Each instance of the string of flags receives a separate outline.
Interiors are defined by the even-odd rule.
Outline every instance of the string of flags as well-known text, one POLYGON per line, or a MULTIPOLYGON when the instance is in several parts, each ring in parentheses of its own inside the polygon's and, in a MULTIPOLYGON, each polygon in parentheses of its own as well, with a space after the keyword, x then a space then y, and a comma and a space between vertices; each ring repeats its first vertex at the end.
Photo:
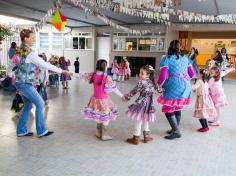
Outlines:
POLYGON ((215 15, 203 14, 187 11, 181 10, 172 7, 176 6, 181 5, 181 0, 141 0, 137 1, 129 0, 115 0, 111 1, 107 0, 69 0, 70 3, 71 1, 74 5, 79 6, 82 4, 88 4, 92 7, 94 7, 109 10, 118 13, 122 13, 133 16, 149 19, 158 23, 163 23, 166 25, 171 25, 170 16, 177 16, 180 22, 195 23, 219 23, 236 24, 236 14, 224 14, 215 16, 215 15))
POLYGON ((93 9, 89 7, 84 5, 80 0, 77 1, 73 0, 64 0, 66 1, 73 4, 74 6, 79 7, 84 10, 85 13, 91 15, 95 16, 101 20, 106 24, 110 26, 119 30, 122 30, 129 33, 134 34, 140 34, 138 35, 149 33, 152 31, 148 30, 138 30, 123 26, 116 23, 108 18, 103 14, 102 14, 98 8, 93 8, 93 9))
MULTIPOLYGON (((169 26, 171 25, 171 16, 177 16, 180 22, 193 23, 219 23, 236 24, 236 14, 211 15, 197 13, 181 10, 176 9, 178 8, 172 8, 175 6, 181 5, 181 0, 141 0, 137 1, 129 0, 64 0, 64 1, 74 5, 74 6, 82 8, 87 15, 91 15, 95 16, 101 20, 106 24, 118 29, 134 34, 142 34, 149 33, 149 30, 137 30, 126 27, 118 24, 104 15, 100 9, 109 10, 116 13, 121 13, 150 20, 152 22, 162 23, 169 26)), ((46 24, 48 18, 53 17, 51 22, 54 27, 61 32, 67 23, 67 19, 65 17, 60 11, 62 4, 61 0, 54 0, 52 5, 45 15, 34 27, 35 30, 38 31, 46 24)))

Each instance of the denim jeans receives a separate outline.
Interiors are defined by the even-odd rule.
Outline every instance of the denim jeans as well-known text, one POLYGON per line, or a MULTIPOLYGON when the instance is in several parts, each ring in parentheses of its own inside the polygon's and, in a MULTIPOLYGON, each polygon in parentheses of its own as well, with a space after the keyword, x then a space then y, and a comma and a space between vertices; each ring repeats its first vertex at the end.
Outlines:
POLYGON ((37 91, 40 95, 41 94, 42 97, 45 102, 49 99, 48 98, 46 88, 44 88, 43 84, 41 84, 37 86, 37 91))
POLYGON ((24 107, 20 116, 17 127, 17 136, 23 136, 28 133, 27 124, 27 123, 29 119, 31 109, 33 103, 36 107, 35 118, 36 124, 36 128, 37 134, 39 137, 42 136, 48 132, 47 128, 45 127, 44 114, 44 102, 40 95, 39 95, 37 91, 32 85, 23 83, 16 83, 15 87, 19 90, 22 97, 22 99, 24 103, 24 107))

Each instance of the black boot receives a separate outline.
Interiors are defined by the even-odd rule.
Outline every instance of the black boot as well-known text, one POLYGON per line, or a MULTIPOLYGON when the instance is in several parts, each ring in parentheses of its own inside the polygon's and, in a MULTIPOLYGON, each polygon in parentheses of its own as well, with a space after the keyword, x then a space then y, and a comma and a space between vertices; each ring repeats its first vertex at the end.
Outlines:
POLYGON ((200 124, 201 122, 202 128, 206 128, 205 127, 204 119, 199 119, 200 124))
POLYGON ((204 119, 204 122, 205 128, 208 128, 208 123, 206 119, 204 119))
POLYGON ((172 129, 172 132, 169 136, 165 136, 165 138, 171 140, 176 138, 180 138, 181 137, 180 130, 179 132, 177 121, 175 116, 174 115, 173 113, 172 115, 170 114, 165 115, 167 116, 167 119, 172 129))
POLYGON ((199 132, 205 132, 209 131, 208 124, 207 125, 207 120, 205 119, 199 119, 200 122, 202 126, 203 127, 197 130, 199 132))
MULTIPOLYGON (((181 117, 181 111, 175 111, 174 113, 177 123, 177 124, 179 128, 181 117)), ((170 134, 174 131, 172 130, 173 129, 169 130, 168 129, 167 134, 170 134)))

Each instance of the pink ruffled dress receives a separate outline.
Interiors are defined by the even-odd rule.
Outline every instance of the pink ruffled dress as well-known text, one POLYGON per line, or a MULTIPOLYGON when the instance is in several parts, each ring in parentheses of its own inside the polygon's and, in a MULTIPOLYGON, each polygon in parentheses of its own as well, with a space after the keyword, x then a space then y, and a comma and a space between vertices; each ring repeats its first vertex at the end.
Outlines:
POLYGON ((196 98, 195 109, 193 117, 201 119, 204 118, 210 120, 214 119, 217 115, 216 108, 215 110, 214 104, 209 94, 208 85, 208 83, 206 82, 204 83, 201 79, 197 80, 196 84, 192 86, 192 89, 196 91, 196 98))
POLYGON ((101 123, 116 119, 119 114, 118 110, 115 104, 113 103, 108 94, 110 92, 114 92, 121 97, 123 96, 117 88, 115 82, 112 81, 112 78, 106 75, 101 72, 97 72, 95 73, 80 73, 76 75, 75 76, 87 81, 90 81, 91 77, 93 77, 94 83, 93 81, 94 92, 92 97, 91 97, 89 102, 86 107, 82 109, 82 112, 85 118, 85 119, 89 119, 94 120, 98 123, 101 123), (103 82, 100 86, 99 82, 101 81, 103 82))

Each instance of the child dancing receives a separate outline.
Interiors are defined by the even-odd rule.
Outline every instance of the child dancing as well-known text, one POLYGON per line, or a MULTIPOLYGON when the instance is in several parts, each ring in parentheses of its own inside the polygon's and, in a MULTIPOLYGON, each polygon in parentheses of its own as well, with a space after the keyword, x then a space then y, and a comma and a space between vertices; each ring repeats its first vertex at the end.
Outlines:
POLYGON ((130 100, 133 96, 139 92, 140 94, 138 98, 135 102, 135 103, 131 105, 128 107, 127 116, 132 119, 136 120, 135 126, 134 133, 132 138, 128 138, 127 141, 128 143, 137 145, 140 142, 141 128, 143 124, 143 127, 144 143, 147 143, 153 140, 151 136, 149 126, 149 122, 154 122, 156 118, 155 115, 155 111, 153 103, 153 94, 155 90, 156 86, 155 81, 155 71, 153 67, 149 65, 145 65, 147 66, 143 66, 140 70, 140 74, 139 75, 140 79, 135 88, 127 94, 125 94, 125 98, 126 100, 130 100))
POLYGON ((91 98, 88 104, 85 108, 83 108, 82 112, 86 120, 87 119, 91 119, 96 121, 97 123, 97 127, 96 136, 100 139, 104 141, 111 140, 112 138, 113 137, 108 134, 108 126, 110 121, 116 119, 118 115, 118 111, 115 105, 111 100, 108 94, 108 92, 114 92, 119 96, 124 99, 123 95, 117 88, 111 77, 107 76, 105 73, 107 65, 107 61, 105 60, 98 60, 96 64, 96 72, 92 73, 83 73, 75 74, 73 75, 77 77, 80 79, 87 80, 91 84, 93 84, 94 90, 93 96, 91 98))
POLYGON ((205 132, 209 131, 207 119, 208 120, 216 117, 217 115, 214 105, 214 104, 209 94, 208 85, 207 81, 209 80, 210 76, 209 72, 201 68, 198 74, 198 79, 195 85, 192 86, 193 91, 196 91, 197 96, 196 98, 195 109, 193 117, 198 118, 202 126, 203 127, 197 130, 200 132, 205 132))
POLYGON ((213 121, 209 121, 209 125, 212 126, 220 126, 219 118, 221 117, 221 112, 222 108, 228 104, 227 99, 225 95, 224 90, 222 84, 222 78, 230 72, 234 70, 234 68, 231 68, 224 71, 221 71, 221 68, 217 66, 213 66, 210 71, 211 73, 211 78, 209 81, 209 85, 210 95, 213 101, 218 115, 213 121))

